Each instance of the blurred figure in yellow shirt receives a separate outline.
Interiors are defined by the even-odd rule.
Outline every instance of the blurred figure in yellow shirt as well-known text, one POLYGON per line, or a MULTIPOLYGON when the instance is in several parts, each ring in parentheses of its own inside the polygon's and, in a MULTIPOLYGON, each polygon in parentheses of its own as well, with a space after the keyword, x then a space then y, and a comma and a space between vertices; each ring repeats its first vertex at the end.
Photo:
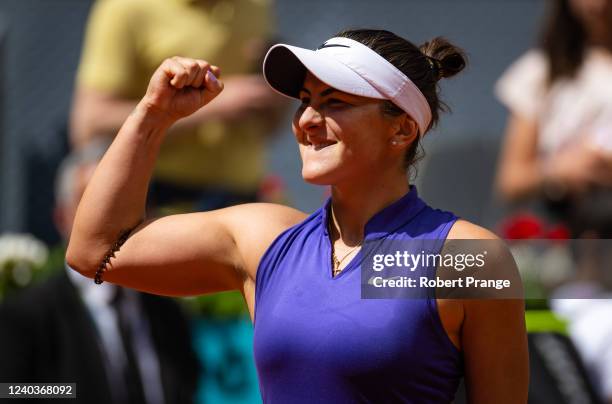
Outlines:
POLYGON ((233 204, 254 201, 264 170, 265 137, 273 131, 273 126, 282 110, 283 101, 266 86, 260 74, 260 60, 273 32, 270 0, 98 0, 93 6, 87 27, 76 84, 71 115, 70 134, 73 147, 80 148, 99 137, 114 137, 122 123, 145 92, 150 76, 164 58, 176 56, 205 59, 223 67, 225 90, 209 107, 177 123, 163 145, 155 173, 150 202, 156 206, 172 207, 164 212, 214 209, 233 204))

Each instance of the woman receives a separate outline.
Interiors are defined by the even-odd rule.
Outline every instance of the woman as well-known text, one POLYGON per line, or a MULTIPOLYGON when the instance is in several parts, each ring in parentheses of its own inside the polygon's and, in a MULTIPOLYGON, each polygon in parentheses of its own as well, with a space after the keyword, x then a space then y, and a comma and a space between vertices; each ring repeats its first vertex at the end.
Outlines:
MULTIPOLYGON (((612 0, 552 0, 538 49, 527 52, 508 69, 497 84, 497 95, 510 112, 498 173, 497 185, 502 196, 509 201, 532 200, 542 202, 551 218, 567 225, 573 238, 612 238, 612 90, 612 0)), ((607 246, 593 256, 592 244, 578 243, 574 250, 577 260, 575 289, 570 283, 550 303, 555 312, 569 320, 571 336, 604 402, 612 403, 612 349, 609 342, 612 325, 609 315, 610 303, 603 299, 561 299, 579 290, 578 296, 605 296, 610 291, 602 289, 606 266, 589 267, 590 263, 605 258, 607 246)))
POLYGON ((211 212, 175 216, 142 222, 148 183, 165 130, 177 120, 210 102, 222 89, 218 68, 203 61, 175 58, 165 61, 152 78, 146 95, 124 125, 98 169, 81 202, 67 254, 69 264, 83 274, 158 294, 189 295, 234 289, 242 291, 255 326, 254 351, 264 402, 452 402, 460 378, 464 373, 471 403, 525 402, 527 386, 527 353, 522 300, 504 300, 360 299, 359 249, 364 241, 410 235, 409 239, 489 239, 495 236, 484 229, 426 205, 408 183, 406 168, 413 162, 420 139, 436 123, 441 103, 437 95, 437 79, 458 73, 465 64, 461 51, 440 38, 418 47, 387 31, 369 30, 344 31, 314 51, 283 45, 272 47, 264 63, 264 75, 274 90, 302 100, 292 124, 303 162, 302 176, 310 183, 332 185, 332 197, 325 206, 309 216, 284 206, 265 204, 242 205, 211 212))
POLYGON ((529 51, 513 64, 497 83, 497 96, 511 111, 503 146, 498 173, 497 186, 502 196, 509 201, 536 199, 543 201, 555 218, 569 225, 574 237, 584 236, 589 231, 588 237, 612 238, 612 191, 612 94, 609 90, 612 85, 612 0, 553 0, 551 12, 544 30, 539 49, 529 51))

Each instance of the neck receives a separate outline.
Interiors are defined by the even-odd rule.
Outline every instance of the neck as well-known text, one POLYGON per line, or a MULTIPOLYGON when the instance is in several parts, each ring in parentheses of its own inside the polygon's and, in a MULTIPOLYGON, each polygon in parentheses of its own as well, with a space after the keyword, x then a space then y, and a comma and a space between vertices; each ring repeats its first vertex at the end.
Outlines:
POLYGON ((363 178, 353 183, 345 183, 334 185, 332 189, 332 202, 330 220, 331 236, 333 241, 339 238, 348 246, 355 246, 363 241, 365 224, 377 213, 399 199, 408 192, 409 186, 407 175, 403 172, 397 175, 378 175, 375 179, 368 181, 363 178))

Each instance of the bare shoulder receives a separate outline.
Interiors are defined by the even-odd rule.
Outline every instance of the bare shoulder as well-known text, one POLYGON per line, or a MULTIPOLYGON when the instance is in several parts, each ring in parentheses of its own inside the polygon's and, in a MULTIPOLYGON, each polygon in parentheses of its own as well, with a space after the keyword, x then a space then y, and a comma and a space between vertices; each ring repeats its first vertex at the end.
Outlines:
POLYGON ((243 265, 250 278, 254 279, 256 270, 261 257, 276 238, 284 231, 301 222, 307 217, 306 213, 284 205, 265 203, 253 203, 239 205, 225 209, 225 221, 243 258, 243 265))
MULTIPOLYGON (((480 253, 480 244, 490 244, 491 243, 498 244, 498 242, 488 240, 499 240, 495 234, 485 228, 465 220, 459 219, 452 226, 447 236, 442 253, 459 254, 472 254, 475 256, 480 253), (484 239, 483 243, 479 241, 484 239)), ((440 318, 444 328, 451 340, 457 348, 462 349, 465 345, 462 336, 462 331, 464 327, 465 315, 474 310, 473 309, 460 291, 459 296, 461 297, 456 299, 448 298, 438 298, 438 309, 440 318)), ((445 271, 441 271, 441 276, 453 279, 458 273, 445 271)))
POLYGON ((229 224, 244 232, 255 230, 261 235, 268 232, 275 233, 280 232, 304 220, 307 216, 307 214, 296 209, 284 205, 268 203, 250 203, 238 205, 224 209, 229 224))
POLYGON ((483 227, 462 219, 458 219, 451 228, 448 234, 447 239, 458 239, 481 240, 499 240, 498 236, 489 230, 483 227))
POLYGON ((467 283, 468 277, 473 279, 473 283, 481 286, 465 289, 465 298, 454 300, 448 300, 446 310, 450 313, 458 312, 463 314, 463 323, 462 328, 464 337, 471 332, 471 327, 480 328, 484 330, 488 327, 497 327, 499 319, 504 317, 500 313, 514 316, 514 324, 517 328, 509 332, 516 336, 524 332, 524 326, 521 321, 523 313, 523 292, 522 283, 513 257, 506 243, 490 230, 465 220, 458 220, 450 230, 444 246, 444 251, 453 254, 468 256, 481 257, 484 265, 475 270, 466 270, 461 273, 467 283), (500 289, 487 286, 491 282, 501 285, 500 289), (469 317, 473 320, 469 322, 464 320, 469 317))
POLYGON ((509 248, 503 239, 499 238, 496 234, 485 228, 465 220, 457 220, 450 230, 444 247, 455 252, 459 252, 465 254, 485 254, 484 266, 480 271, 480 275, 484 275, 504 278, 509 277, 520 283, 520 278, 517 278, 518 274, 515 262, 509 248))
POLYGON ((484 269, 490 268, 494 270, 499 277, 503 273, 509 275, 516 272, 516 266, 514 260, 506 242, 491 231, 483 227, 465 220, 459 219, 454 224, 449 231, 445 245, 445 247, 452 245, 453 250, 461 249, 463 253, 470 253, 477 254, 486 251, 487 255, 484 269))

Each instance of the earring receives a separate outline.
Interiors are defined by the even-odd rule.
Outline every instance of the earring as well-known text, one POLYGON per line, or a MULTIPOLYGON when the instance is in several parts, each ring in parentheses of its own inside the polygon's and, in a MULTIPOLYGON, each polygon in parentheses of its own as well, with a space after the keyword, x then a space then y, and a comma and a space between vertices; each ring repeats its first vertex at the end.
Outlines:
POLYGON ((391 143, 393 145, 397 145, 397 141, 396 140, 392 140, 391 143))

